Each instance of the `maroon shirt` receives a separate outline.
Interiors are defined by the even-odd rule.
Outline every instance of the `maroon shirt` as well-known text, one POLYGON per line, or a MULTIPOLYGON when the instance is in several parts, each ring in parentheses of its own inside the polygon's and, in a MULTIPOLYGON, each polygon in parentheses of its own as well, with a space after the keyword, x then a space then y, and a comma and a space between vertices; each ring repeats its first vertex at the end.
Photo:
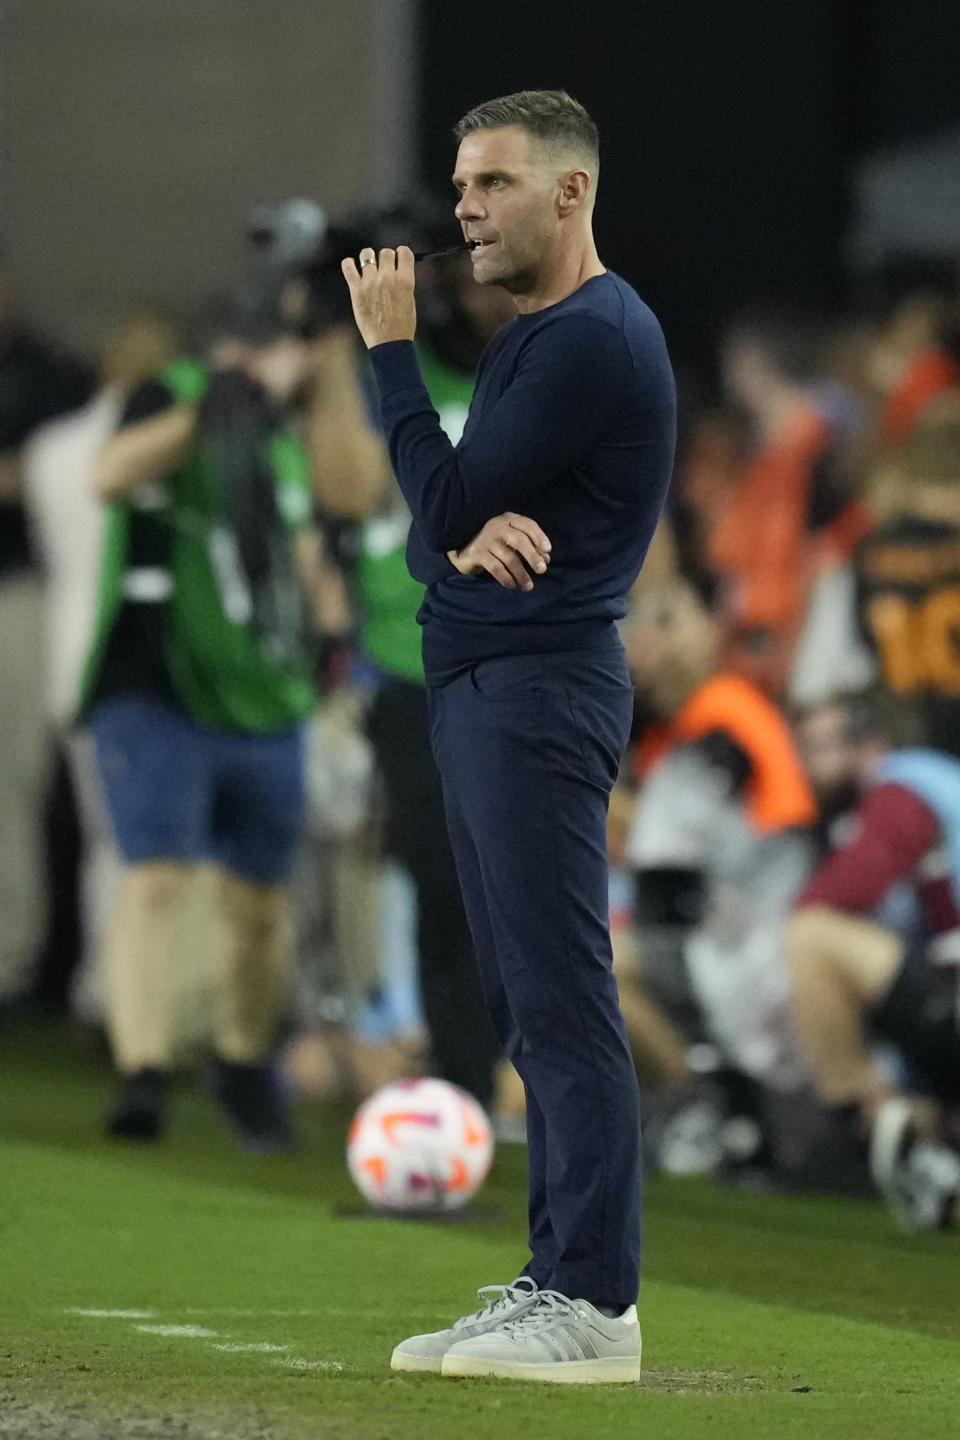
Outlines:
POLYGON ((898 783, 883 783, 869 793, 854 814, 852 838, 828 855, 796 899, 796 908, 821 905, 864 916, 874 912, 894 885, 903 881, 912 887, 930 934, 939 935, 960 928, 960 912, 937 817, 931 808, 913 792, 898 783))

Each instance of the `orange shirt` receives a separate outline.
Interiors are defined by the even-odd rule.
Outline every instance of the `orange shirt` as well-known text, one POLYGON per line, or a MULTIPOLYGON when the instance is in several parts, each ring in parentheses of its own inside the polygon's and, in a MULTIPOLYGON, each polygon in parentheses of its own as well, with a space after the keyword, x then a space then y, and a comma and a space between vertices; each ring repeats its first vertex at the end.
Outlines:
POLYGON ((761 832, 772 833, 785 828, 811 825, 817 818, 816 801, 797 752, 787 721, 777 706, 754 684, 736 675, 722 674, 710 678, 697 688, 671 719, 648 729, 636 751, 635 770, 639 780, 675 746, 692 743, 717 730, 727 734, 751 760, 751 771, 745 790, 745 804, 752 823, 761 832))
POLYGON ((785 684, 803 616, 811 569, 808 536, 810 495, 815 467, 829 444, 831 432, 827 421, 813 410, 797 410, 787 425, 754 455, 708 540, 708 563, 727 582, 730 640, 727 658, 731 666, 776 692, 785 684))
POLYGON ((888 397, 880 420, 881 436, 885 443, 895 445, 906 439, 923 413, 937 396, 960 384, 960 367, 949 355, 931 348, 916 355, 907 367, 903 375, 888 397))

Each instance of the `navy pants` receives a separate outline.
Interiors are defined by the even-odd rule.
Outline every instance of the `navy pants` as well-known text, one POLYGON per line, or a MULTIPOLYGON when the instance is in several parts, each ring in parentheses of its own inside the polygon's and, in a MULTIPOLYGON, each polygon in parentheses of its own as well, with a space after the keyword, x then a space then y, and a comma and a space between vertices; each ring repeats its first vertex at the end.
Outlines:
POLYGON ((632 691, 621 646, 605 651, 488 659, 429 693, 431 737, 443 781, 449 831, 480 968, 485 999, 502 1045, 521 1076, 526 1090, 530 1189, 529 1220, 531 1259, 525 1270, 543 1288, 621 1309, 635 1302, 639 1281, 640 1203, 638 1088, 613 976, 608 919, 607 806, 631 725, 632 691))

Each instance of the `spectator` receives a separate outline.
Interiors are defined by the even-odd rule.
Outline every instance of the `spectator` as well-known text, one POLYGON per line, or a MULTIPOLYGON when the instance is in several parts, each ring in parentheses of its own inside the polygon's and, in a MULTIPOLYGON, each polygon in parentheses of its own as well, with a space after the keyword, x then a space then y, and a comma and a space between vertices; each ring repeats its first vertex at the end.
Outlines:
POLYGON ((813 570, 813 536, 835 521, 845 508, 846 497, 838 485, 830 454, 834 436, 828 407, 818 403, 817 384, 820 378, 818 348, 807 326, 763 315, 737 323, 726 335, 722 352, 723 383, 730 397, 746 411, 752 430, 752 449, 733 492, 707 538, 706 560, 723 581, 728 630, 726 664, 776 695, 785 694, 803 621, 813 570))
POLYGON ((882 401, 878 421, 878 440, 882 447, 897 446, 904 442, 935 400, 946 391, 960 385, 960 365, 947 347, 946 336, 950 321, 950 300, 939 289, 915 288, 893 304, 873 347, 869 363, 870 377, 882 401))
POLYGON ((342 619, 337 588, 310 522, 312 497, 306 455, 286 423, 289 405, 308 377, 308 344, 284 332, 277 296, 269 295, 236 326, 229 370, 216 373, 188 359, 178 360, 128 398, 119 433, 109 441, 97 465, 96 486, 109 507, 98 627, 87 670, 83 710, 89 716, 109 810, 126 868, 110 927, 105 966, 108 1026, 123 1087, 106 1124, 111 1135, 154 1139, 164 1127, 176 1038, 171 1032, 169 986, 178 951, 178 905, 199 862, 210 859, 219 871, 217 1001, 213 1024, 218 1094, 243 1146, 257 1153, 286 1148, 293 1140, 270 1060, 289 975, 287 884, 303 811, 302 722, 315 706, 298 587, 309 596, 321 624, 342 619))
MULTIPOLYGON (((641 784, 625 852, 635 880, 635 924, 643 986, 688 1028, 688 1038, 708 1038, 721 1054, 721 1064, 767 1089, 796 1092, 805 1078, 790 1024, 788 979, 782 957, 781 933, 792 899, 809 872, 812 856, 808 830, 816 818, 816 806, 784 717, 759 689, 739 676, 717 670, 722 633, 711 607, 713 587, 707 578, 687 578, 637 600, 624 637, 641 704, 660 719, 641 739, 636 759, 641 784)), ((642 1047, 649 1044, 650 1026, 644 1022, 632 1032, 642 1047)), ((626 995, 622 1006, 630 1026, 635 1009, 626 995)))
POLYGON ((170 324, 149 312, 128 315, 109 330, 102 347, 98 390, 82 409, 39 427, 25 448, 23 459, 24 497, 45 579, 47 690, 45 711, 57 752, 47 797, 47 844, 50 909, 48 932, 36 980, 36 990, 48 1008, 66 1010, 73 971, 80 957, 81 935, 69 935, 69 918, 82 911, 82 942, 87 980, 92 979, 117 860, 103 822, 88 735, 70 733, 84 664, 94 628, 98 577, 105 513, 93 490, 92 473, 97 454, 117 426, 128 392, 160 371, 173 356, 175 342, 170 324), (83 878, 54 862, 63 852, 62 838, 76 823, 79 803, 83 878))
POLYGON ((14 299, 12 279, 0 255, 0 733, 0 903, 0 1006, 18 996, 27 984, 40 937, 42 906, 40 891, 40 825, 47 752, 42 693, 43 602, 40 579, 29 544, 23 498, 22 447, 38 425, 81 404, 91 389, 85 370, 32 334, 20 315, 14 299))
POLYGON ((939 752, 911 747, 917 717, 883 691, 877 690, 810 710, 798 723, 798 738, 811 776, 827 814, 841 815, 855 805, 854 817, 800 895, 787 934, 787 953, 794 986, 794 1015, 821 1096, 854 1135, 870 1135, 870 1160, 875 1179, 902 1225, 913 1230, 938 1226, 951 1218, 960 1188, 960 1158, 938 1142, 950 1108, 960 1102, 960 1034, 957 1005, 960 922, 960 761, 939 752), (893 1072, 881 1065, 870 1044, 870 1033, 894 1043, 903 1063, 893 1072))
MULTIPOLYGON (((354 483, 350 468, 335 460, 317 465, 318 491, 329 513, 361 522, 356 582, 361 618, 360 642, 364 656, 374 669, 377 684, 368 725, 385 791, 385 851, 411 875, 416 893, 416 930, 420 985, 434 1072, 472 1092, 488 1108, 492 1102, 498 1046, 481 997, 476 963, 447 832, 439 775, 430 749, 418 611, 425 588, 407 570, 405 550, 411 518, 378 440, 379 472, 371 468, 371 483, 354 483)), ((467 262, 435 261, 432 274, 423 278, 418 350, 425 381, 446 432, 456 442, 465 423, 473 388, 473 371, 483 345, 513 308, 496 288, 475 286, 467 262)), ((326 339, 326 368, 320 380, 327 393, 329 445, 355 452, 354 428, 370 436, 352 340, 335 334, 326 339)), ((419 218, 392 212, 381 218, 382 244, 410 241, 419 218)))
POLYGON ((937 748, 960 756, 960 390, 953 390, 932 403, 905 442, 891 454, 874 478, 873 495, 880 519, 876 528, 861 542, 855 557, 860 625, 879 659, 883 681, 895 694, 916 699, 921 704, 927 740, 937 748))

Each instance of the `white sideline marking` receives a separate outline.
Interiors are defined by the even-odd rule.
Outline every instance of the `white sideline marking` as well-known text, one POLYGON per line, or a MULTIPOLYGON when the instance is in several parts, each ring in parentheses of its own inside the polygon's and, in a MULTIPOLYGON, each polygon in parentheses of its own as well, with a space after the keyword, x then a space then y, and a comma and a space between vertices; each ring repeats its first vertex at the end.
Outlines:
POLYGON ((306 1309, 252 1309, 225 1307, 181 1307, 180 1313, 193 1316, 215 1316, 227 1318, 251 1318, 255 1319, 263 1317, 280 1318, 304 1318, 337 1313, 344 1315, 357 1312, 347 1311, 337 1312, 312 1308, 306 1309))
POLYGON ((104 1309, 85 1307, 66 1307, 63 1313, 79 1315, 90 1318, 113 1318, 135 1320, 149 1320, 156 1314, 151 1310, 121 1309, 104 1309))
MULTIPOLYGON (((296 1318, 324 1317, 329 1318, 355 1318, 363 1320, 374 1320, 390 1318, 395 1312, 391 1310, 377 1308, 331 1307, 300 1309, 266 1309, 260 1310, 219 1307, 183 1307, 179 1313, 198 1317, 211 1316, 226 1319, 296 1318)), ((438 1320, 449 1313, 449 1307, 411 1308, 403 1310, 404 1316, 410 1320, 438 1320)))
POLYGON ((138 1331, 144 1333, 162 1336, 192 1338, 216 1338, 218 1332, 204 1327, 189 1325, 165 1324, 138 1324, 133 1327, 138 1331))
POLYGON ((229 1353, 262 1353, 285 1352, 289 1350, 289 1346, 285 1344, 278 1344, 267 1342, 217 1342, 211 1347, 216 1350, 229 1353))
MULTIPOLYGON (((211 1348, 224 1353, 254 1353, 274 1355, 272 1364, 300 1371, 312 1371, 343 1372, 344 1364, 339 1361, 313 1360, 288 1356, 289 1345, 270 1342, 246 1342, 220 1341, 216 1330, 193 1324, 138 1323, 132 1326, 137 1332, 164 1337, 199 1339, 216 1341, 211 1348)), ((201 1309, 189 1306, 184 1313, 199 1315, 212 1314, 257 1318, 261 1316, 306 1316, 320 1314, 358 1315, 358 1311, 319 1311, 315 1310, 271 1311, 201 1309)), ((149 1320, 156 1312, 148 1310, 104 1309, 89 1307, 65 1307, 64 1312, 90 1318, 113 1318, 127 1320, 149 1320)))
POLYGON ((339 1361, 307 1360, 299 1358, 279 1359, 272 1362, 276 1365, 297 1370, 322 1370, 340 1372, 344 1369, 343 1363, 339 1361))

